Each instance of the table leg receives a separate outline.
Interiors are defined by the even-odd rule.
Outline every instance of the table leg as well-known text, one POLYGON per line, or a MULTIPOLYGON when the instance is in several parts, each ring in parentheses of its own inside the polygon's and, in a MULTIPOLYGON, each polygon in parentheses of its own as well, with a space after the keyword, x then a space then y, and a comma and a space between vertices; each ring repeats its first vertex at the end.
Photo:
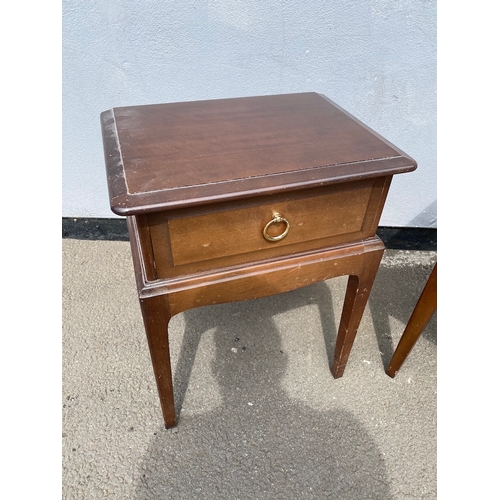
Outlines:
POLYGON ((331 371, 336 379, 342 376, 371 289, 384 251, 384 245, 377 237, 359 244, 342 247, 318 253, 308 253, 290 258, 278 265, 274 261, 258 263, 246 269, 227 270, 223 269, 201 279, 197 276, 171 283, 167 291, 163 282, 155 287, 158 295, 151 295, 153 287, 145 287, 140 259, 135 259, 136 270, 139 274, 139 297, 156 381, 166 428, 176 426, 176 419, 167 330, 169 321, 172 316, 188 309, 205 305, 251 299, 288 291, 323 280, 348 274, 349 279, 331 371), (282 276, 285 271, 289 279, 283 281, 282 276))
POLYGON ((343 375, 355 337, 367 303, 372 286, 374 282, 383 253, 383 250, 376 252, 372 252, 365 257, 362 268, 358 274, 349 276, 342 314, 340 322, 331 371, 335 379, 339 378, 343 375))
POLYGON ((409 353, 437 308, 437 263, 433 269, 414 309, 386 371, 387 375, 394 378, 409 353))
POLYGON ((164 419, 165 427, 169 428, 176 425, 176 419, 169 347, 168 332, 168 324, 171 317, 168 304, 168 298, 162 295, 145 298, 140 299, 141 308, 155 377, 164 419))

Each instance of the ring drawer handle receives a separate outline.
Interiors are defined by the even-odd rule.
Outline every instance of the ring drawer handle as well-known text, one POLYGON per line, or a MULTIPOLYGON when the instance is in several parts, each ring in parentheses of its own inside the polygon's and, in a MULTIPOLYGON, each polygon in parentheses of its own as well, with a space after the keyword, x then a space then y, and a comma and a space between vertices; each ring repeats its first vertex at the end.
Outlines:
POLYGON ((273 213, 273 219, 266 224, 263 231, 263 235, 266 240, 271 242, 275 242, 283 239, 288 233, 290 228, 290 224, 288 220, 284 218, 278 213, 273 213), (280 235, 276 236, 270 236, 267 232, 268 228, 273 224, 283 222, 286 224, 286 228, 280 235))

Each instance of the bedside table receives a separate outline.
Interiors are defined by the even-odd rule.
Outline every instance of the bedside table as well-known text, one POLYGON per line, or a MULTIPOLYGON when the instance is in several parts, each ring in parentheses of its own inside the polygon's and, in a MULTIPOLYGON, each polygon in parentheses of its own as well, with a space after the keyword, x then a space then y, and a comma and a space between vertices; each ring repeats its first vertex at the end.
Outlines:
POLYGON ((113 108, 100 114, 111 209, 114 213, 127 217, 139 299, 166 428, 176 425, 167 325, 172 316, 188 309, 213 304, 258 298, 287 291, 342 275, 349 276, 331 370, 335 379, 342 376, 384 249, 376 231, 393 174, 415 170, 415 161, 322 95, 314 93, 293 94, 113 108))

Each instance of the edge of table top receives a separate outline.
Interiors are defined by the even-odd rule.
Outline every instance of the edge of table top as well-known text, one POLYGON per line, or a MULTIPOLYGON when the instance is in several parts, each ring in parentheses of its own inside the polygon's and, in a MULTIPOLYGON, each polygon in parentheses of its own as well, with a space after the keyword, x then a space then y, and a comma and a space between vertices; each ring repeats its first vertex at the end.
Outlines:
MULTIPOLYGON (((344 182, 361 179, 410 172, 417 168, 416 161, 352 115, 323 95, 314 93, 288 95, 303 98, 322 98, 327 106, 333 106, 350 120, 384 145, 386 152, 392 150, 392 154, 379 158, 370 158, 357 161, 311 166, 307 168, 293 169, 240 178, 228 178, 215 182, 195 183, 163 189, 155 189, 145 190, 136 193, 129 189, 115 119, 114 108, 101 113, 101 123, 110 202, 112 211, 118 215, 130 215, 245 198, 304 188, 344 182)), ((227 103, 232 100, 225 99, 216 101, 227 103)), ((249 100, 253 98, 233 98, 249 100)))

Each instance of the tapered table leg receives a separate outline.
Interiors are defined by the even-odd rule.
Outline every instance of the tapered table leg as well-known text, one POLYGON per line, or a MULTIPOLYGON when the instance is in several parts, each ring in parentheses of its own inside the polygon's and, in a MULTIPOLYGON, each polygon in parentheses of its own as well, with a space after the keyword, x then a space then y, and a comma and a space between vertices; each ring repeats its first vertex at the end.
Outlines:
POLYGON ((394 378, 403 363, 424 329, 430 319, 437 308, 437 263, 433 269, 409 320, 392 358, 386 371, 387 375, 394 378))
POLYGON ((350 275, 348 281, 345 299, 334 353, 334 357, 331 369, 334 378, 339 378, 343 375, 356 334, 365 309, 366 304, 383 254, 383 249, 377 252, 372 252, 365 258, 363 267, 357 275, 350 275))
POLYGON ((176 425, 176 420, 170 358, 168 334, 168 324, 171 317, 169 312, 168 299, 166 296, 156 296, 140 300, 141 307, 152 363, 158 391, 165 425, 166 429, 176 425))

